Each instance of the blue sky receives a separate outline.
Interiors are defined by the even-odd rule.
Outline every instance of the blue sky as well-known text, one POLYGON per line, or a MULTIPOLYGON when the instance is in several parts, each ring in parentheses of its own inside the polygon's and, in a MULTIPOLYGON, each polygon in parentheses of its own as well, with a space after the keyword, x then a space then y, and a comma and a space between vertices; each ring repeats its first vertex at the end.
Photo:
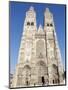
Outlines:
POLYGON ((22 34, 23 30, 23 26, 26 13, 30 7, 31 6, 33 6, 36 12, 36 16, 37 26, 38 29, 39 24, 42 24, 43 27, 44 17, 44 12, 47 7, 48 7, 53 14, 54 18, 55 27, 56 31, 59 44, 60 50, 62 57, 62 61, 65 67, 65 5, 49 4, 32 3, 30 3, 17 2, 13 2, 11 1, 9 5, 10 5, 9 8, 10 11, 9 14, 10 19, 9 24, 10 22, 9 26, 10 24, 9 30, 10 28, 10 72, 13 73, 14 73, 15 69, 18 59, 18 55, 20 44, 22 34))

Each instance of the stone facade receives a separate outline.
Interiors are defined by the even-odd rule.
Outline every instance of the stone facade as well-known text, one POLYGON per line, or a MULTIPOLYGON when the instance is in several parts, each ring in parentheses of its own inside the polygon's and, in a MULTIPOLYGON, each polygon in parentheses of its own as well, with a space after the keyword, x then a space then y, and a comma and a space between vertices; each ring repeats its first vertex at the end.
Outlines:
POLYGON ((41 24, 37 30, 36 19, 36 13, 33 7, 29 7, 31 8, 26 12, 26 15, 23 28, 23 33, 21 39, 20 49, 19 50, 18 63, 16 67, 16 69, 13 80, 12 87, 22 87, 39 86, 55 85, 59 85, 64 84, 63 79, 63 78, 62 74, 64 73, 63 69, 63 65, 62 65, 60 52, 57 40, 57 36, 56 35, 54 22, 53 18, 53 14, 50 12, 48 8, 47 7, 44 13, 44 28, 42 28, 41 24))

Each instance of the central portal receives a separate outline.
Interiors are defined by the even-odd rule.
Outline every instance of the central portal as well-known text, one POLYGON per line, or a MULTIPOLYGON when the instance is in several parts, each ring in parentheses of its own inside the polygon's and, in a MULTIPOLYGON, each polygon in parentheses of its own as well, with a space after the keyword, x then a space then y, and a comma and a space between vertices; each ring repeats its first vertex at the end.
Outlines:
POLYGON ((37 65, 37 69, 38 81, 38 85, 45 85, 46 84, 47 74, 47 68, 45 62, 41 61, 39 61, 37 65))

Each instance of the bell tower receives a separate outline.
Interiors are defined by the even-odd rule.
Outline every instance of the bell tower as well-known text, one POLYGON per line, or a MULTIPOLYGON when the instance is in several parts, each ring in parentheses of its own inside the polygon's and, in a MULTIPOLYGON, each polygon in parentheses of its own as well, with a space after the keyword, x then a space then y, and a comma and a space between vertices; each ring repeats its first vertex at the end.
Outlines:
POLYGON ((49 8, 46 8, 44 15, 44 28, 46 39, 45 37, 46 41, 46 51, 47 55, 46 55, 48 63, 48 70, 49 76, 48 74, 49 78, 49 85, 61 83, 62 79, 59 78, 61 77, 62 78, 63 71, 62 66, 62 65, 59 66, 60 63, 61 65, 61 58, 60 60, 61 55, 60 54, 58 45, 57 40, 56 31, 55 33, 55 28, 54 24, 53 15, 49 10, 49 8), (60 68, 62 72, 60 76, 60 68), (58 57, 59 55, 59 59, 58 57))
POLYGON ((18 63, 16 69, 15 78, 13 80, 13 85, 14 87, 18 86, 16 87, 26 86, 30 85, 30 81, 32 77, 31 74, 32 70, 31 72, 31 64, 32 66, 31 61, 35 61, 33 59, 35 55, 34 56, 35 52, 35 47, 34 43, 35 37, 35 32, 37 31, 36 22, 36 14, 33 7, 31 6, 27 12, 26 11, 26 16, 24 22, 23 29, 23 33, 22 34, 20 48, 19 48, 18 63))
POLYGON ((19 62, 29 61, 31 57, 31 53, 32 51, 31 51, 32 49, 31 47, 34 47, 32 46, 34 42, 34 39, 35 37, 34 36, 35 36, 35 33, 37 29, 37 27, 36 27, 36 14, 33 7, 31 6, 28 11, 26 12, 26 17, 25 17, 24 26, 23 26, 22 40, 21 40, 20 52, 22 53, 22 55, 19 52, 20 56, 19 56, 19 60, 18 60, 19 62), (24 52, 24 51, 26 51, 24 52), (24 58, 24 57, 26 57, 24 58), (21 57, 22 57, 22 58, 21 57), (21 59, 20 59, 21 58, 21 59))
POLYGON ((28 33, 34 33, 32 32, 36 31, 36 14, 33 7, 31 6, 27 12, 26 11, 26 15, 24 23, 24 33, 28 34, 26 33, 30 34, 28 33))

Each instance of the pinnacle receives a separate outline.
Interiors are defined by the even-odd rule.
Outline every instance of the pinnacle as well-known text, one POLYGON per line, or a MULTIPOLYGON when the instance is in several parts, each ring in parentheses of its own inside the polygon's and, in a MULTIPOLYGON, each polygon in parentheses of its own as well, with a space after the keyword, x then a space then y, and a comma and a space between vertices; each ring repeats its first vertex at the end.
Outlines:
POLYGON ((42 31, 41 32, 43 31, 42 26, 40 23, 38 31, 42 31))
POLYGON ((42 25, 40 23, 39 28, 40 29, 42 29, 42 25))
POLYGON ((32 5, 29 9, 29 10, 34 11, 34 7, 32 5))
POLYGON ((51 13, 49 9, 50 8, 46 8, 45 12, 49 14, 51 13))
POLYGON ((46 12, 49 12, 49 8, 46 8, 46 12))
POLYGON ((45 13, 47 16, 47 17, 51 17, 52 13, 50 12, 49 8, 46 8, 45 13))

